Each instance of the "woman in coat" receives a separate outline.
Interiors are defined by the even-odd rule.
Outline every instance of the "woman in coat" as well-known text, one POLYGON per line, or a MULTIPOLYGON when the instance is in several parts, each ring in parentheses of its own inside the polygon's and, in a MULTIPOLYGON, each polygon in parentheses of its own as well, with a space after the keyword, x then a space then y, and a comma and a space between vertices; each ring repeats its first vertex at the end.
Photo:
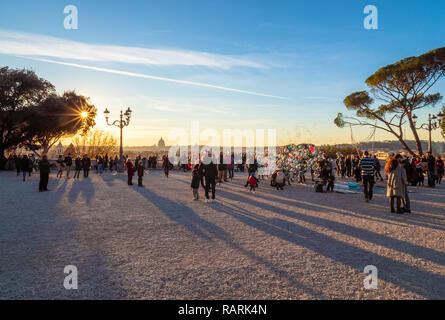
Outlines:
POLYGON ((391 212, 393 213, 396 212, 394 208, 394 200, 397 199, 397 214, 401 214, 404 212, 401 206, 402 199, 405 197, 405 189, 408 182, 406 173, 405 169, 401 167, 397 159, 391 158, 387 163, 385 167, 385 172, 388 176, 387 189, 387 195, 390 199, 391 212))

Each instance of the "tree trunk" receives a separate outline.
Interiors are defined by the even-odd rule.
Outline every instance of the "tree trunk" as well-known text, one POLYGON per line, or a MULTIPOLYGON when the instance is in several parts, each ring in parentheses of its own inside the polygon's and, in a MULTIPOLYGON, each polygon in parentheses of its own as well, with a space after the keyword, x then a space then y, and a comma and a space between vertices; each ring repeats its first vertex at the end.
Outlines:
POLYGON ((416 156, 415 152, 411 150, 407 144, 406 143, 401 136, 396 135, 399 141, 402 145, 404 150, 408 152, 412 157, 416 156))
POLYGON ((412 117, 408 116, 408 117, 410 128, 412 132, 415 139, 417 150, 419 154, 420 157, 421 155, 422 157, 423 153, 421 142, 419 138, 418 134, 413 121, 412 122, 412 117))

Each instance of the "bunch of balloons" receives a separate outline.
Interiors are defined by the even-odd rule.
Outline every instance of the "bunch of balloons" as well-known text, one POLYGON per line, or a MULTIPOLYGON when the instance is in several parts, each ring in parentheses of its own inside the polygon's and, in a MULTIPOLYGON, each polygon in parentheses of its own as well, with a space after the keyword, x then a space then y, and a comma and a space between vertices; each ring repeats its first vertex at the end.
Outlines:
POLYGON ((323 157, 322 153, 318 149, 318 148, 311 144, 300 144, 298 145, 292 144, 283 148, 277 155, 277 167, 281 168, 288 171, 293 172, 301 170, 307 170, 309 167, 315 170, 319 170, 318 165, 319 162, 323 157))

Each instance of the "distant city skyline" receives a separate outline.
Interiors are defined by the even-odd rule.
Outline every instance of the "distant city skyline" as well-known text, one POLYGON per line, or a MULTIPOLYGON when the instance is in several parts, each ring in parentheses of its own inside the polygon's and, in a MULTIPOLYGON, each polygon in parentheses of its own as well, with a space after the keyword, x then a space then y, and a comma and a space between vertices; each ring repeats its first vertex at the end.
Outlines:
MULTIPOLYGON (((225 129, 277 129, 277 146, 291 143, 338 144, 351 142, 349 128, 339 129, 332 122, 338 112, 348 113, 342 100, 352 92, 366 89, 365 79, 381 67, 443 46, 445 2, 431 0, 386 1, 380 0, 371 2, 378 8, 379 24, 377 31, 363 28, 364 10, 369 1, 347 0, 334 4, 329 1, 294 1, 260 2, 251 0, 241 1, 134 1, 127 3, 117 1, 97 2, 81 0, 69 2, 78 9, 78 30, 64 29, 65 4, 58 1, 27 1, 2 3, 0 14, 0 66, 31 69, 55 85, 58 92, 72 90, 89 97, 98 109, 97 127, 118 137, 119 131, 106 125, 103 112, 107 107, 111 112, 110 119, 117 118, 120 110, 129 107, 133 110, 130 126, 124 129, 124 146, 151 146, 163 137, 167 145, 173 144, 167 139, 171 129, 188 129, 191 120, 198 120, 202 130, 213 128, 221 132, 225 129)), ((372 131, 368 128, 353 128, 355 142, 363 141, 372 131)), ((426 121, 428 113, 439 113, 439 107, 418 112, 419 121, 426 121)), ((374 140, 394 140, 393 136, 377 130, 374 140)), ((430 92, 445 93, 445 83, 442 79, 430 92)), ((433 132, 433 141, 443 141, 439 129, 433 132)), ((421 139, 427 140, 427 131, 421 130, 421 139)), ((412 138, 408 129, 407 138, 412 138)))

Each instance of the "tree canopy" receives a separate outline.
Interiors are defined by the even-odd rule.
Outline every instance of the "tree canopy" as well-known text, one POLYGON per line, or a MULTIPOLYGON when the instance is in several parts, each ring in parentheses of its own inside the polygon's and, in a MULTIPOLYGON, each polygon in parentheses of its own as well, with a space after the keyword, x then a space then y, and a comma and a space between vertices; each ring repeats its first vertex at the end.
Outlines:
POLYGON ((95 117, 98 110, 89 101, 89 99, 72 91, 65 92, 62 96, 57 94, 53 85, 45 79, 40 78, 32 71, 24 69, 20 70, 3 67, 0 71, 0 154, 3 155, 5 150, 18 146, 24 146, 35 151, 42 149, 45 154, 61 137, 74 135, 78 132, 86 132, 95 125, 95 117), (82 118, 82 111, 86 116, 82 118))
POLYGON ((73 91, 69 91, 60 96, 55 94, 42 101, 38 106, 29 110, 27 132, 25 141, 22 144, 32 151, 42 150, 42 154, 46 154, 52 146, 56 143, 63 137, 67 137, 75 135, 79 131, 85 133, 92 127, 94 127, 97 110, 94 105, 90 104, 88 98, 77 94, 73 91), (82 119, 82 112, 84 112, 88 115, 82 119))
POLYGON ((25 119, 25 110, 35 107, 38 103, 55 93, 54 85, 39 77, 33 71, 22 69, 24 70, 9 69, 7 66, 0 69, 0 154, 3 155, 4 151, 9 148, 17 145, 25 139, 26 124, 25 119))
POLYGON ((375 127, 390 133, 397 137, 405 150, 414 156, 415 152, 409 148, 405 141, 403 128, 407 125, 410 129, 415 139, 418 154, 423 154, 423 151, 413 116, 415 111, 431 106, 435 106, 442 98, 441 93, 427 93, 445 74, 445 46, 428 52, 417 57, 410 57, 390 65, 381 68, 366 80, 369 90, 352 93, 343 100, 347 109, 355 112, 355 116, 344 116, 340 112, 334 122, 337 126, 342 127, 347 125, 356 126, 366 126, 375 127), (377 100, 380 104, 376 105, 377 100))

